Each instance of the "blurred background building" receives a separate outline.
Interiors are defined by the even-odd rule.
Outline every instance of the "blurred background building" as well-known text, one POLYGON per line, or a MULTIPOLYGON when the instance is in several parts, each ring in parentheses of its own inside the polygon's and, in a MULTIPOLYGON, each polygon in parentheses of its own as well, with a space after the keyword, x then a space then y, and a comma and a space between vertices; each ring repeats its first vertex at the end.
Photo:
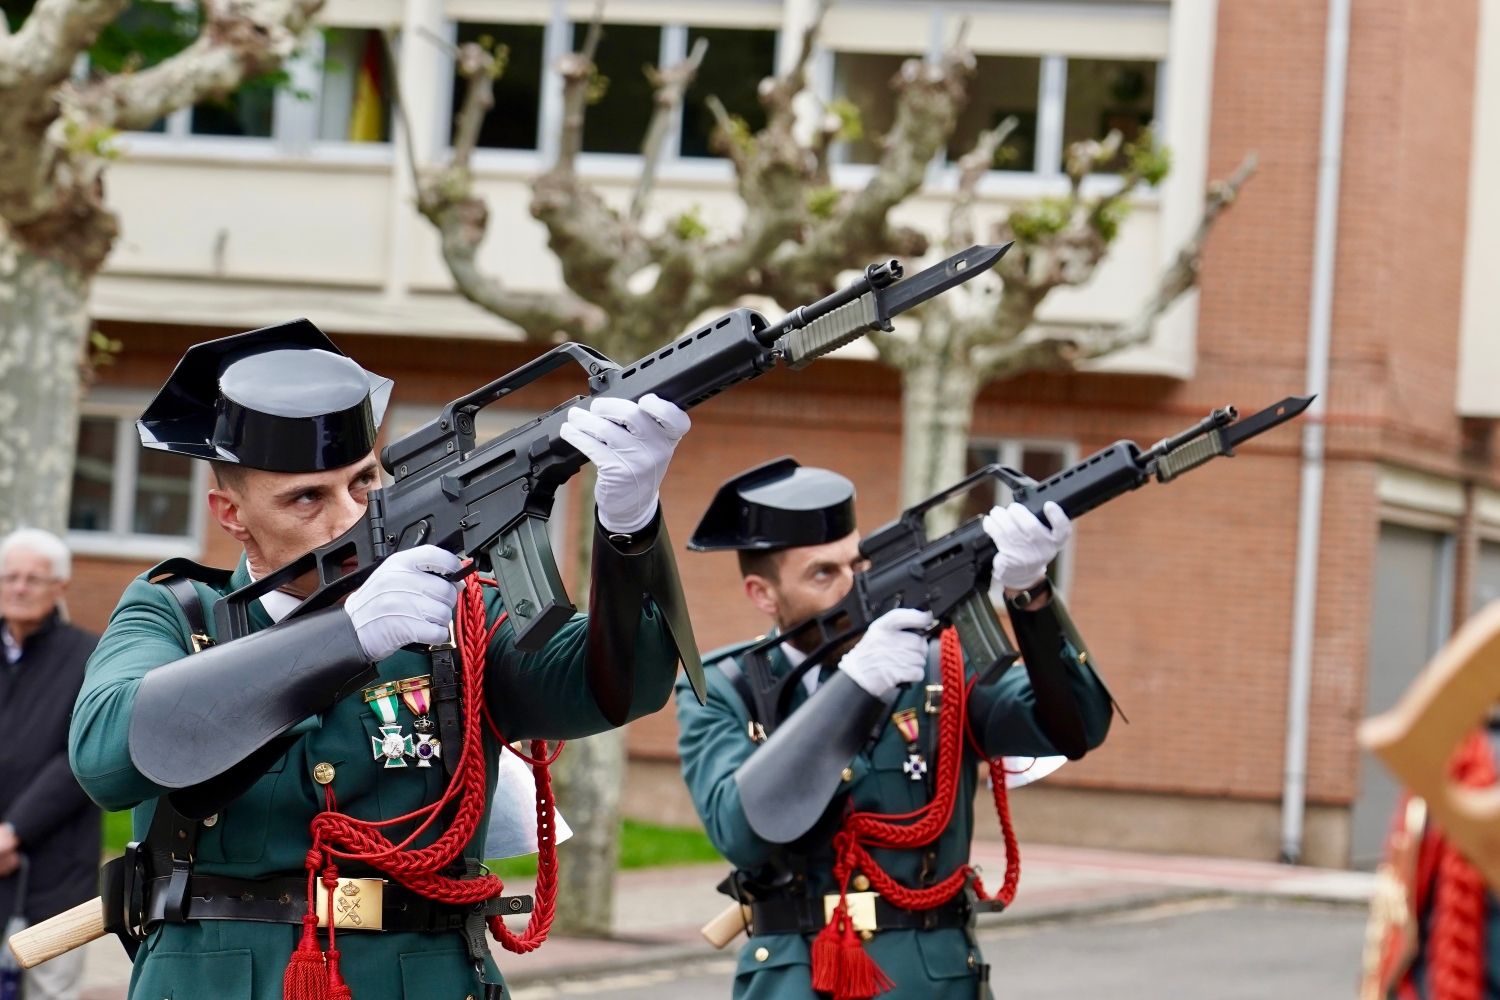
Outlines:
MULTIPOLYGON (((1211 238, 1201 286, 1159 323, 1153 342, 1075 375, 1030 375, 986 390, 976 414, 971 463, 1001 460, 1040 477, 1121 437, 1147 444, 1228 402, 1253 412, 1326 376, 1327 418, 1309 438, 1294 424, 1181 482, 1131 495, 1087 517, 1060 568, 1062 588, 1124 713, 1103 750, 1026 793, 1015 814, 1024 839, 1364 865, 1377 857, 1395 795, 1387 777, 1354 747, 1356 721, 1389 705, 1457 622, 1500 591, 1500 463, 1492 436, 1500 400, 1500 191, 1482 179, 1500 177, 1500 1, 1360 0, 1346 36, 1329 37, 1326 4, 1296 0, 839 2, 828 17, 813 68, 819 94, 855 101, 871 137, 891 122, 889 80, 903 61, 941 52, 964 21, 978 67, 952 147, 897 218, 939 229, 961 156, 979 130, 1016 115, 1012 157, 981 186, 988 212, 1061 189, 1064 144, 1153 124, 1174 155, 1167 183, 1139 199, 1097 280, 1047 299, 1045 322, 1084 325, 1126 319, 1197 220, 1204 185, 1255 151, 1260 170, 1211 238), (1325 109, 1328 55, 1348 61, 1344 106, 1325 109), (1298 515, 1302 496, 1317 500, 1310 523, 1298 515)), ((126 233, 94 287, 93 316, 124 348, 90 386, 83 409, 69 523, 76 619, 97 630, 129 577, 168 555, 227 563, 234 547, 204 520, 205 467, 139 449, 132 422, 188 343, 306 315, 368 367, 398 380, 386 434, 412 430, 446 400, 510 370, 540 350, 454 294, 432 230, 415 212, 406 140, 421 164, 442 158, 459 94, 450 43, 490 35, 511 50, 475 168, 493 215, 483 263, 515 288, 554 288, 561 282, 542 227, 529 217, 529 181, 551 157, 562 106, 552 61, 572 46, 593 4, 579 0, 331 0, 284 87, 247 87, 227 103, 185 110, 126 140, 108 181, 126 233), (378 31, 398 30, 393 67, 378 31), (409 131, 390 100, 398 81, 409 131)), ((588 117, 581 170, 623 203, 633 190, 651 94, 639 68, 680 59, 700 35, 711 45, 660 167, 658 211, 695 207, 708 227, 738 212, 729 165, 709 152, 707 94, 756 124, 755 83, 791 56, 809 0, 611 0, 599 63, 611 86, 588 117)), ((867 531, 898 511, 899 378, 855 349, 792 377, 772 376, 701 407, 664 492, 672 534, 684 540, 718 482, 746 466, 786 453, 851 475, 867 531)), ((694 822, 676 770, 671 710, 633 725, 626 811, 694 822)), ((752 636, 762 625, 742 597, 732 557, 682 554, 680 563, 705 648, 752 636)), ((516 395, 488 430, 556 405, 583 385, 559 376, 516 395)), ((869 174, 875 149, 869 137, 840 147, 835 183, 853 185, 869 174)), ((555 539, 570 544, 565 503, 555 539)))

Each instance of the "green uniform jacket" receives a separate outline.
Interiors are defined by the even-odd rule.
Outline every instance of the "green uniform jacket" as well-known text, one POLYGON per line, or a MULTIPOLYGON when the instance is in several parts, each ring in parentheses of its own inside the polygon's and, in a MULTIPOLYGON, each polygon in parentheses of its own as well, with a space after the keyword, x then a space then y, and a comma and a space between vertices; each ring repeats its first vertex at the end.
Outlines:
MULTIPOLYGON (((700 707, 689 688, 679 683, 676 696, 680 753, 685 779, 712 842, 738 869, 753 873, 783 859, 785 848, 763 841, 751 832, 733 775, 756 748, 747 735, 749 713, 730 680, 718 669, 707 669, 708 702, 700 707)), ((979 974, 982 958, 964 928, 921 931, 902 929, 878 932, 864 947, 895 984, 880 1000, 973 1000, 982 995, 979 974)), ((973 688, 968 709, 972 733, 1004 733, 984 749, 990 755, 1044 756, 1058 753, 1038 728, 1032 710, 1034 697, 1026 671, 1018 663, 990 685, 973 688)), ((785 934, 751 936, 740 954, 733 987, 735 1000, 818 1000, 810 985, 810 936, 785 934)), ((853 760, 844 786, 856 809, 901 814, 923 806, 928 799, 927 782, 911 780, 904 768, 909 751, 895 724, 885 724, 878 739, 853 760)), ((952 820, 944 834, 926 849, 873 849, 872 856, 900 883, 914 887, 939 881, 968 860, 979 761, 966 739, 960 789, 952 820)), ((1063 654, 1074 692, 1082 707, 1090 748, 1104 741, 1113 703, 1091 667, 1069 645, 1063 654)), ((806 844, 811 835, 796 846, 804 849, 809 891, 816 894, 835 892, 831 843, 806 844)), ((922 730, 936 726, 937 715, 923 714, 925 693, 919 684, 901 692, 887 713, 915 707, 922 730)), ((777 674, 791 667, 779 648, 771 654, 777 674)), ((1003 872, 984 872, 988 891, 998 889, 1003 872)), ((791 700, 793 710, 809 697, 800 682, 791 700)))
MULTIPOLYGON (((324 761, 337 769, 332 785, 339 809, 359 819, 376 820, 405 814, 439 798, 447 782, 443 767, 385 769, 371 754, 380 721, 357 693, 293 729, 303 735, 249 791, 201 828, 194 873, 249 878, 303 874, 311 821, 324 805, 324 788, 313 780, 313 768, 324 761)), ((143 838, 162 789, 144 778, 132 764, 126 739, 137 682, 152 668, 182 658, 190 649, 188 623, 168 591, 142 576, 128 586, 89 664, 69 733, 71 764, 83 788, 105 809, 134 808, 134 835, 143 838)), ((142 944, 135 961, 130 997, 148 1000, 212 997, 228 1000, 281 1000, 284 971, 301 931, 296 925, 231 921, 156 925, 142 944)), ((577 738, 611 728, 594 703, 584 676, 585 617, 578 614, 538 653, 515 651, 510 625, 502 626, 489 649, 485 697, 497 724, 509 740, 577 738)), ((479 979, 459 933, 338 932, 342 972, 356 1000, 457 1000, 480 995, 479 979)), ((677 658, 658 617, 648 612, 635 649, 637 668, 631 718, 657 711, 669 697, 677 658)), ((378 663, 380 682, 430 673, 428 658, 404 650, 378 663)), ((478 858, 488 820, 488 807, 468 851, 478 858)), ((257 631, 272 624, 258 602, 249 609, 257 631)), ((225 593, 251 581, 243 559, 225 593)), ((486 589, 489 621, 502 611, 494 589, 486 589)), ((222 594, 198 583, 206 609, 222 594)), ((486 731, 486 760, 494 761, 500 748, 486 731)), ((356 864, 345 863, 341 875, 369 875, 356 864)), ((412 717, 404 705, 399 719, 409 734, 412 717)), ((416 845, 429 844, 438 831, 430 830, 416 845)), ((494 767, 486 778, 493 792, 494 767)))

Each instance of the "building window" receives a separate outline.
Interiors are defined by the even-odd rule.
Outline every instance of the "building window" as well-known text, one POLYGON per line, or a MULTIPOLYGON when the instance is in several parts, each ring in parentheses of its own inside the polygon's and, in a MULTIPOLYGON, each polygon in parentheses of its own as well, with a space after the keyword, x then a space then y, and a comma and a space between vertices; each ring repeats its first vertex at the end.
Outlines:
MULTIPOLYGON (((1020 472, 1039 482, 1077 462, 1077 446, 1070 442, 1010 440, 972 441, 967 451, 967 472, 973 472, 989 464, 999 464, 1020 472)), ((965 496, 962 514, 962 521, 982 514, 995 505, 1011 503, 1012 495, 1008 488, 994 483, 980 485, 965 496)), ((1068 546, 1048 568, 1048 575, 1059 592, 1066 592, 1071 573, 1071 546, 1068 546)))
POLYGON ((318 113, 318 138, 323 141, 368 143, 389 141, 391 124, 390 82, 394 76, 380 30, 334 28, 324 32, 324 51, 318 113))
POLYGON ((79 423, 74 472, 68 516, 69 541, 79 550, 98 554, 151 555, 197 553, 202 530, 205 465, 183 457, 142 448, 134 424, 135 406, 129 410, 85 407, 79 423))
MULTIPOLYGON (((1067 73, 1062 133, 1063 149, 1078 141, 1104 138, 1112 131, 1119 131, 1126 143, 1135 139, 1152 122, 1155 112, 1157 76, 1157 64, 1153 62, 1087 59, 1070 59, 1067 63, 1067 73)), ((1117 171, 1124 166, 1124 157, 1120 156, 1105 169, 1117 171)))
POLYGON ((973 148, 981 131, 994 128, 1010 116, 1016 118, 1016 125, 996 154, 993 169, 1033 173, 1037 168, 1037 137, 1041 68, 1041 59, 1037 57, 1002 56, 979 56, 970 86, 969 100, 960 113, 947 148, 948 161, 956 162, 973 148))
POLYGON ((848 102, 859 111, 860 131, 858 137, 838 143, 833 153, 835 161, 862 164, 875 164, 880 157, 879 139, 894 125, 895 95, 891 85, 901 66, 911 56, 902 54, 836 52, 833 57, 833 97, 848 102))
MULTIPOLYGON (((654 106, 654 94, 644 68, 662 63, 662 27, 653 25, 606 24, 594 59, 602 88, 602 96, 588 108, 585 118, 582 151, 589 153, 635 154, 640 152, 654 106)), ((572 44, 575 52, 583 46, 589 25, 574 24, 572 44)))
MULTIPOLYGON (((501 45, 507 50, 504 72, 494 84, 494 106, 486 116, 480 130, 478 146, 482 148, 533 150, 538 149, 541 99, 544 74, 544 27, 540 25, 460 23, 457 32, 457 43, 477 42, 489 48, 501 45)), ((452 89, 451 117, 455 122, 466 93, 466 83, 455 70, 452 89)))
POLYGON ((706 100, 717 96, 729 114, 743 119, 753 133, 765 127, 766 117, 758 96, 759 83, 775 71, 776 31, 721 28, 689 28, 687 49, 690 53, 700 37, 708 41, 707 53, 695 79, 684 98, 680 136, 680 154, 685 157, 706 157, 718 155, 711 148, 710 141, 716 122, 706 100))
POLYGON ((280 74, 260 77, 247 82, 239 89, 219 99, 200 103, 191 109, 189 117, 189 132, 197 136, 222 136, 253 138, 270 138, 273 134, 275 97, 275 88, 280 79, 280 74))

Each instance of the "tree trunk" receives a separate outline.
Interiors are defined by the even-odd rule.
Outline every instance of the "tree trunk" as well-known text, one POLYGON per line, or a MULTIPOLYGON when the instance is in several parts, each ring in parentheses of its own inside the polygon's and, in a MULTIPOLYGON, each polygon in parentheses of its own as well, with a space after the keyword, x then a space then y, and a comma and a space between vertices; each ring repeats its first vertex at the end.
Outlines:
MULTIPOLYGON (((966 471, 967 447, 979 382, 974 372, 962 361, 956 361, 945 351, 913 352, 917 362, 902 369, 903 448, 902 459, 902 504, 907 507, 958 481, 966 471)), ((944 533, 956 525, 956 508, 950 505, 928 513, 929 534, 944 533)))
POLYGON ((44 528, 60 535, 65 530, 75 448, 82 354, 90 326, 87 310, 88 279, 74 268, 34 255, 0 232, 0 533, 22 525, 44 528))
POLYGON ((580 740, 570 741, 560 756, 554 775, 556 801, 573 831, 573 836, 559 847, 559 895, 554 928, 561 934, 604 936, 612 934, 613 889, 618 853, 620 791, 625 772, 625 732, 621 728, 580 740))
MULTIPOLYGON (((559 848, 559 887, 558 910, 554 925, 560 933, 606 937, 612 933, 614 875, 618 857, 619 797, 625 769, 624 730, 617 730, 570 742, 560 756, 554 776, 557 802, 575 834, 559 848)), ((594 466, 588 463, 576 478, 578 503, 573 533, 574 601, 582 610, 587 608, 594 529, 594 466)))

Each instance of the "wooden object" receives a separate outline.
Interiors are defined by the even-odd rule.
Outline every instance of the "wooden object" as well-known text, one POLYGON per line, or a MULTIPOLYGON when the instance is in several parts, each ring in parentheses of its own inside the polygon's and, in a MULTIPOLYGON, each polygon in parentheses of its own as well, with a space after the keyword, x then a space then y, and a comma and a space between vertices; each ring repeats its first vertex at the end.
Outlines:
POLYGON ((30 969, 50 959, 82 946, 105 935, 102 900, 97 897, 12 935, 8 944, 22 968, 30 969))

